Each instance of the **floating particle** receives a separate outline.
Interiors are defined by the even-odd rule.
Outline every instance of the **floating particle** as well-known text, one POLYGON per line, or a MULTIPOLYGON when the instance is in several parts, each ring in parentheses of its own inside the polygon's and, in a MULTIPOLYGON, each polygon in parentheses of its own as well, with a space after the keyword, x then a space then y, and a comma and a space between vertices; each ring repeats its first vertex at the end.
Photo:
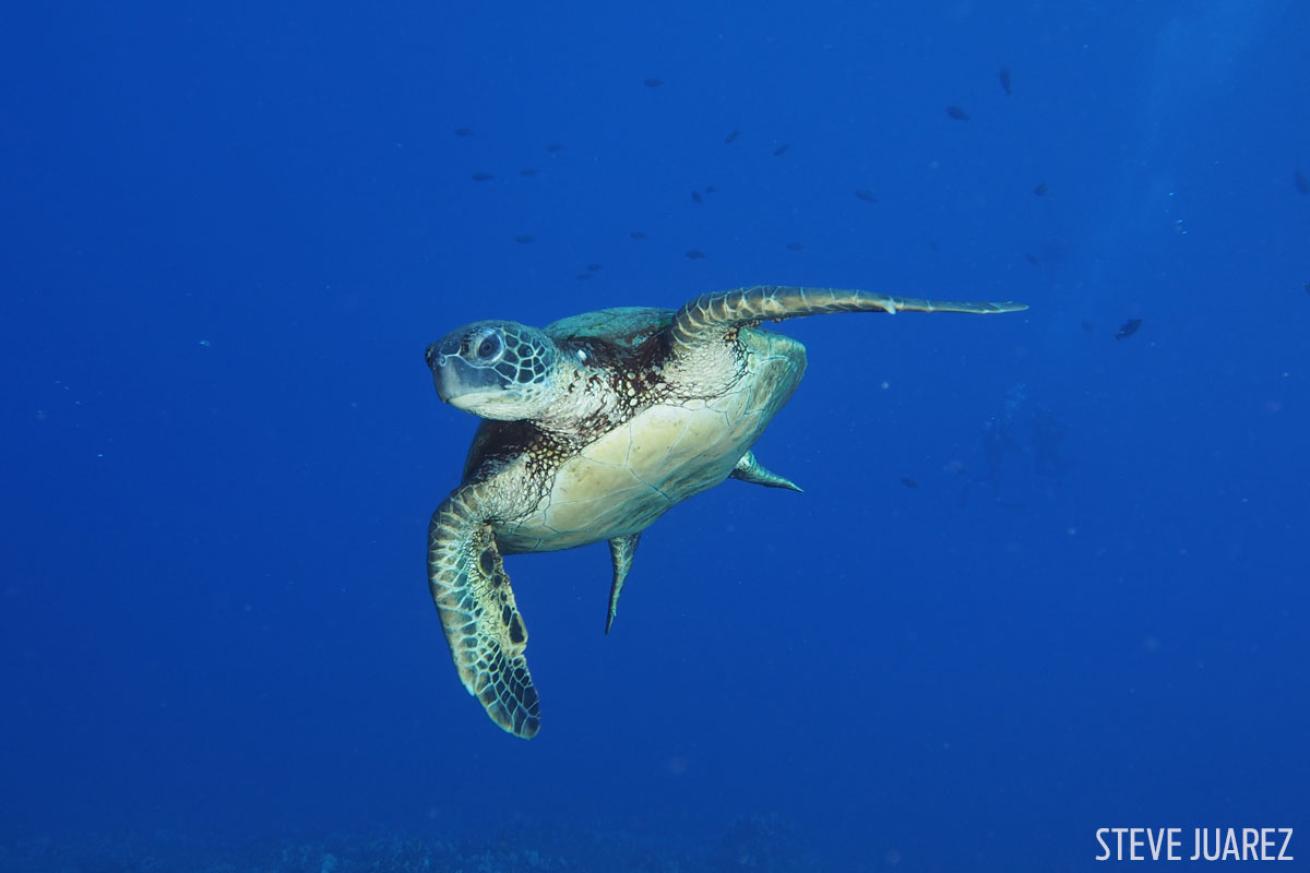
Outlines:
POLYGON ((664 81, 658 78, 646 78, 643 82, 644 85, 649 88, 658 88, 664 85, 664 81))
POLYGON ((471 175, 471 179, 476 182, 483 183, 494 179, 494 175, 488 172, 478 171, 480 172, 475 172, 471 175))
POLYGON ((970 115, 961 107, 954 105, 946 106, 946 115, 953 120, 962 121, 966 121, 970 120, 970 115))
POLYGON ((538 173, 538 169, 531 167, 524 167, 519 171, 519 175, 526 178, 535 177, 538 173))
POLYGON ((877 203, 877 196, 871 191, 867 189, 856 189, 854 192, 854 196, 858 199, 867 203, 877 203))
POLYGON ((703 251, 696 249, 693 249, 686 251, 685 256, 691 260, 700 260, 705 258, 706 256, 703 251))
POLYGON ((1121 340, 1132 336, 1137 333, 1142 323, 1142 319, 1131 319, 1126 321, 1120 326, 1115 335, 1116 340, 1121 340))
POLYGON ((998 79, 1002 89, 1006 96, 1010 96, 1012 92, 1011 71, 1007 66, 1002 66, 998 72, 998 79))
POLYGON ((1044 181, 1039 183, 1032 189, 1032 193, 1036 196, 1040 197, 1046 195, 1048 191, 1048 186, 1044 181))
POLYGON ((700 192, 693 190, 691 193, 691 198, 694 203, 698 205, 703 204, 703 198, 700 192))
POLYGON ((804 244, 800 242, 790 242, 786 244, 786 249, 793 252, 802 252, 805 248, 804 244))
POLYGON ((198 346, 205 348, 211 348, 212 344, 210 340, 206 339, 202 339, 198 341, 198 346))
POLYGON ((629 232, 629 237, 634 240, 639 241, 645 240, 648 238, 646 232, 635 230, 629 232))
POLYGON ((920 487, 918 481, 910 477, 900 477, 900 483, 905 487, 911 489, 916 489, 920 487))
POLYGON ((771 154, 775 157, 780 157, 787 153, 790 148, 790 144, 782 144, 775 148, 771 154))
POLYGON ((723 142, 725 144, 730 144, 736 141, 740 134, 739 129, 733 129, 724 137, 723 142))
POLYGON ((471 128, 465 127, 455 128, 453 132, 456 137, 467 137, 471 136, 473 132, 471 128))
POLYGON ((602 265, 598 263, 589 263, 585 265, 588 272, 593 273, 600 271, 602 269, 602 265))
POLYGON ((718 192, 717 186, 711 185, 707 185, 703 190, 705 195, 710 195, 718 192))
POLYGON ((513 238, 516 243, 523 244, 529 244, 535 241, 535 236, 531 234, 518 234, 513 238))

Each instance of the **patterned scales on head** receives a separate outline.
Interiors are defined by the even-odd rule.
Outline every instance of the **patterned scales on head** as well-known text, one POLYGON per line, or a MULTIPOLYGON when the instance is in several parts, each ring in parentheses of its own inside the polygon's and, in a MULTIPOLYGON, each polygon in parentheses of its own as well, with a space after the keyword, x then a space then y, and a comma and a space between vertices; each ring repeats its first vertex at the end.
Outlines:
POLYGON ((617 308, 582 314, 536 329, 513 322, 483 321, 458 329, 428 348, 427 357, 440 398, 485 419, 473 439, 461 484, 435 512, 429 534, 429 584, 461 679, 501 727, 522 737, 534 736, 540 724, 539 702, 524 656, 528 637, 503 565, 503 554, 563 549, 608 540, 614 566, 605 629, 609 631, 641 532, 675 504, 733 477, 752 483, 799 491, 793 482, 760 466, 750 449, 799 384, 806 367, 805 347, 791 338, 760 328, 761 322, 829 312, 946 311, 995 314, 1024 308, 1016 304, 935 302, 846 291, 769 286, 703 295, 679 309, 617 308))

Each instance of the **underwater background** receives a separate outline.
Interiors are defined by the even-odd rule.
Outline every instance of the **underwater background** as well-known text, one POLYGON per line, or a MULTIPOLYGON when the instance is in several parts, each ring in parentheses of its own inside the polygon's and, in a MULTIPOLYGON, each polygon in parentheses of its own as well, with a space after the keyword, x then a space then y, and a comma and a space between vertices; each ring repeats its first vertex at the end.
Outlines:
POLYGON ((1098 826, 1310 826, 1310 704, 1307 699, 1310 490, 1310 6, 1290 0, 1192 2, 594 3, 222 3, 36 4, 8 10, 0 86, 0 337, 4 375, 4 522, 0 531, 0 867, 8 871, 791 871, 1079 870, 1093 868, 1098 826), (1028 302, 1020 315, 819 316, 777 326, 810 348, 807 379, 756 447, 762 461, 805 487, 800 495, 729 482, 674 509, 645 534, 612 636, 601 633, 610 571, 606 546, 508 558, 544 708, 541 736, 527 743, 500 732, 459 685, 425 585, 426 522, 457 480, 475 419, 438 402, 423 348, 461 323, 495 317, 535 324, 610 305, 677 306, 701 292, 761 283, 848 287, 899 295, 1028 302))

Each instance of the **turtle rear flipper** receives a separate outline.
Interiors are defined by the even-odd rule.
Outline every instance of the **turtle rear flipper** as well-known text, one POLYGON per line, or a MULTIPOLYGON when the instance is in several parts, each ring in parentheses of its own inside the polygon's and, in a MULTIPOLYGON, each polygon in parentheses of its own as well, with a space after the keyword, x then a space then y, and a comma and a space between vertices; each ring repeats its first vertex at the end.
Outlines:
POLYGON ((759 286, 729 291, 705 294, 686 304, 677 312, 671 329, 674 349, 693 349, 721 337, 727 330, 758 322, 838 312, 880 312, 893 314, 903 311, 991 314, 1025 310, 1027 305, 1009 302, 956 302, 894 297, 852 290, 773 286, 759 286))
POLYGON ((506 731, 526 739, 534 737, 540 726, 539 699, 524 657, 527 636, 490 522, 477 511, 476 486, 467 486, 454 492, 434 513, 430 522, 428 559, 429 585, 457 671, 466 689, 482 703, 491 719, 506 731))
POLYGON ((613 578, 609 598, 604 633, 609 634, 617 612, 617 605, 623 589, 626 578, 631 568, 641 533, 614 538, 609 541, 613 567, 613 578))
POLYGON ((730 476, 745 482, 762 485, 766 487, 779 488, 803 493, 803 489, 794 482, 764 467, 751 451, 746 453, 737 463, 730 476))

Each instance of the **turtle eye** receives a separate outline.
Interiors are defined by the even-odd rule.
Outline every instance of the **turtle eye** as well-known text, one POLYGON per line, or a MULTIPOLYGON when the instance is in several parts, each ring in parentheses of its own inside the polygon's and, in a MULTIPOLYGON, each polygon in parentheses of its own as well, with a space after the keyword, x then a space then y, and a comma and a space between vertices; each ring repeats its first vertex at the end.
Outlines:
POLYGON ((480 362, 491 362, 499 358, 504 349, 503 341, 497 332, 489 332, 479 338, 475 338, 474 355, 480 362))

